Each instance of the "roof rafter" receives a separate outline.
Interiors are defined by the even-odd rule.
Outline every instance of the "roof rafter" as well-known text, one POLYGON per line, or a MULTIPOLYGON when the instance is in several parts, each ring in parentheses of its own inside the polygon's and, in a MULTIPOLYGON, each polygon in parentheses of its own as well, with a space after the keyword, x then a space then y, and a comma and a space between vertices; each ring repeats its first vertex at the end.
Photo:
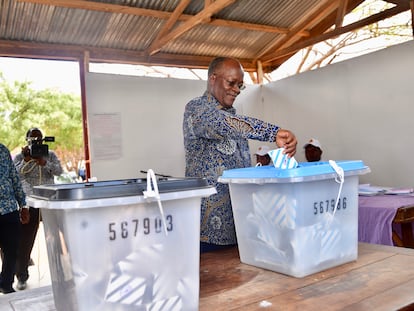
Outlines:
POLYGON ((338 7, 337 12, 336 20, 335 21, 335 28, 338 28, 342 26, 344 17, 346 13, 346 9, 348 5, 348 0, 341 0, 338 7))
POLYGON ((303 41, 297 43, 287 48, 279 50, 275 52, 264 55, 261 59, 263 63, 267 63, 275 60, 278 58, 284 57, 295 53, 301 49, 315 44, 335 37, 344 33, 350 32, 363 27, 398 14, 408 10, 408 3, 403 4, 383 11, 372 15, 368 17, 361 20, 340 28, 337 28, 333 30, 303 41))
MULTIPOLYGON (((145 52, 125 51, 121 51, 117 49, 105 48, 96 48, 75 46, 71 45, 51 44, 45 44, 37 43, 0 40, 1 54, 9 56, 46 59, 55 60, 69 60, 78 61, 82 58, 84 53, 87 52, 89 56, 89 61, 96 62, 100 62, 130 64, 137 64, 151 66, 171 66, 183 68, 204 69, 208 68, 211 58, 207 56, 179 55, 174 54, 158 53, 153 56, 148 56, 145 52)), ((256 66, 249 61, 244 59, 239 59, 242 64, 245 71, 249 72, 256 71, 256 66)))
POLYGON ((158 52, 164 45, 168 44, 168 42, 173 40, 177 38, 192 28, 200 24, 205 20, 210 18, 211 16, 220 11, 224 8, 234 3, 237 0, 216 0, 216 1, 207 6, 197 14, 181 25, 176 28, 171 32, 164 36, 156 42, 153 43, 152 47, 149 51, 149 55, 153 55, 158 52))
POLYGON ((283 48, 283 47, 288 45, 290 42, 298 40, 297 36, 300 32, 305 30, 319 18, 328 12, 331 12, 337 8, 337 1, 325 0, 320 5, 315 7, 301 20, 296 23, 296 26, 292 27, 286 35, 280 39, 278 38, 271 42, 261 51, 257 55, 257 59, 261 59, 262 56, 268 53, 272 50, 283 48))
MULTIPOLYGON (((410 0, 411 16, 411 20, 414 21, 414 0, 410 0)), ((414 22, 412 22, 412 33, 414 37, 414 22)))
POLYGON ((156 48, 156 45, 161 39, 163 37, 167 34, 177 21, 182 14, 185 9, 191 1, 192 0, 181 0, 177 7, 176 8, 162 28, 159 32, 157 36, 147 51, 151 51, 156 48))
MULTIPOLYGON (((112 13, 127 14, 138 16, 143 16, 150 17, 169 20, 173 13, 163 11, 133 7, 122 5, 113 4, 90 1, 82 0, 16 0, 16 2, 22 2, 68 8, 112 13)), ((272 33, 279 33, 284 34, 289 32, 289 28, 271 26, 227 20, 219 19, 213 17, 209 20, 204 20, 202 23, 218 26, 260 31, 272 33)), ((181 14, 177 20, 180 21, 187 21, 193 17, 193 15, 181 14)), ((298 34, 304 37, 309 36, 309 32, 304 31, 298 34)))

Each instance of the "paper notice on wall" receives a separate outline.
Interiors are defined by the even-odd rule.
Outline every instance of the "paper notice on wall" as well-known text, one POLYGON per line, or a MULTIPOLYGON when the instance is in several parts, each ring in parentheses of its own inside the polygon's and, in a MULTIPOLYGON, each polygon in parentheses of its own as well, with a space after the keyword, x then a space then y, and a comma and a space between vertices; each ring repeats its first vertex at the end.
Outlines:
POLYGON ((118 159, 122 157, 122 145, 121 116, 119 112, 113 113, 99 113, 93 114, 89 117, 90 131, 90 138, 92 150, 92 158, 98 160, 103 160, 118 159))

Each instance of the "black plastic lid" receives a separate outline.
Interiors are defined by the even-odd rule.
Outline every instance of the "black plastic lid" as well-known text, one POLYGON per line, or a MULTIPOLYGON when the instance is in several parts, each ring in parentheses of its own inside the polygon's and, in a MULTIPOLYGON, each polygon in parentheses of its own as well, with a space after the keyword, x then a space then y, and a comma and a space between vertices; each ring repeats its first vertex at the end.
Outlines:
MULTIPOLYGON (((33 192, 32 196, 40 199, 61 201, 94 199, 105 198, 144 195, 142 192, 147 190, 147 180, 144 178, 140 179, 135 179, 115 180, 95 182, 63 184, 54 184, 37 186, 33 187, 33 192)), ((181 179, 158 179, 157 182, 159 193, 172 192, 198 189, 210 187, 209 186, 206 179, 198 178, 185 178, 181 179)))

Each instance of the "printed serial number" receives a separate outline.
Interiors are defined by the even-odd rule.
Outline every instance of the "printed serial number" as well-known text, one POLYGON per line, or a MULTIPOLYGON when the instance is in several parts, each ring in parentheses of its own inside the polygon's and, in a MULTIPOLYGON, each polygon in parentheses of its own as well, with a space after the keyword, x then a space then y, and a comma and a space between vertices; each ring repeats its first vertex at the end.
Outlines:
MULTIPOLYGON (((331 212, 335 211, 335 205, 336 199, 330 199, 332 200, 328 200, 316 202, 313 203, 314 213, 315 215, 320 214, 331 212)), ((347 205, 347 199, 348 198, 344 197, 338 200, 338 203, 336 207, 337 210, 342 210, 346 209, 347 205)))
POLYGON ((151 218, 147 217, 146 218, 138 219, 127 220, 119 222, 112 222, 108 224, 109 232, 109 240, 113 241, 120 238, 125 239, 132 237, 135 237, 140 234, 146 235, 163 233, 163 225, 165 224, 167 231, 169 232, 173 231, 173 219, 172 215, 166 215, 164 223, 160 217, 151 218))

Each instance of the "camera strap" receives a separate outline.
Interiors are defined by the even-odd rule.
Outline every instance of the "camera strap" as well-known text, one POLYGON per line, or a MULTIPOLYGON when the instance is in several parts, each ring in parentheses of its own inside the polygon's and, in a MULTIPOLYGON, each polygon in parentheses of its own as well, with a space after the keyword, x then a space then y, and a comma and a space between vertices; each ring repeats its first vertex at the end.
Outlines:
POLYGON ((27 162, 26 163, 23 159, 24 165, 21 167, 20 172, 23 176, 24 175, 31 173, 37 166, 39 169, 39 186, 42 182, 42 169, 40 165, 39 166, 35 159, 32 159, 27 162), (33 164, 29 167, 27 167, 31 164, 33 164))

